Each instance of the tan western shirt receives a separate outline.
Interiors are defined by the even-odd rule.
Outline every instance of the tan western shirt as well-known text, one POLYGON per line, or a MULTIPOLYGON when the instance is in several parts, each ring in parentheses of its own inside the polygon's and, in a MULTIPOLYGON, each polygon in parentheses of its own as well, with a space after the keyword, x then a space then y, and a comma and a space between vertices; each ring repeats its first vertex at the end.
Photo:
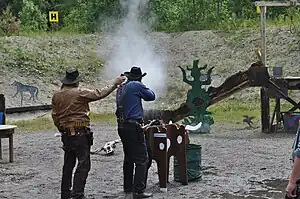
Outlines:
POLYGON ((118 87, 116 85, 112 84, 100 90, 98 89, 92 90, 88 89, 84 89, 76 87, 64 87, 54 93, 52 99, 52 116, 55 126, 57 127, 61 126, 66 127, 81 126, 85 126, 89 125, 90 120, 89 115, 90 108, 89 107, 89 103, 106 97, 113 91, 118 87))

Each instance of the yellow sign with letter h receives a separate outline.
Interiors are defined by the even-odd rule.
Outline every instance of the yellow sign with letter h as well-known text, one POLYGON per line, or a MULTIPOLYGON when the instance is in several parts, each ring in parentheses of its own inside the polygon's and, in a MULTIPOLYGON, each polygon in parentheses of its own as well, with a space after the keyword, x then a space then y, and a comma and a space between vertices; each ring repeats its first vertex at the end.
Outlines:
POLYGON ((59 11, 50 11, 49 14, 49 22, 58 22, 59 21, 58 12, 59 11))
POLYGON ((260 7, 261 6, 256 6, 256 12, 259 13, 261 12, 260 7))

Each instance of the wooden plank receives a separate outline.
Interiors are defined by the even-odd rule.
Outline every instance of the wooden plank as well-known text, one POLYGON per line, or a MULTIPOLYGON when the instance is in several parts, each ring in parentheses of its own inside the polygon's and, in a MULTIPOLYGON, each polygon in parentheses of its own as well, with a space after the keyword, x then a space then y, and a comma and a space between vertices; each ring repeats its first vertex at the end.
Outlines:
POLYGON ((300 102, 296 105, 298 106, 295 106, 286 112, 293 112, 298 109, 300 109, 299 106, 300 108, 300 102))
POLYGON ((263 6, 278 7, 284 7, 299 6, 300 4, 300 2, 294 1, 288 1, 284 2, 276 1, 258 1, 254 2, 254 5, 257 6, 263 6))
POLYGON ((250 85, 249 81, 246 81, 239 85, 223 93, 221 93, 217 96, 211 99, 211 103, 208 105, 210 106, 217 103, 218 102, 234 94, 235 93, 240 91, 249 87, 250 85))
POLYGON ((40 105, 36 106, 32 106, 22 107, 18 107, 6 108, 6 114, 18 113, 29 112, 44 110, 50 110, 52 109, 52 105, 40 105))
POLYGON ((13 135, 12 133, 9 137, 9 162, 12 163, 13 163, 14 159, 13 155, 14 157, 13 146, 13 135))
POLYGON ((280 77, 280 79, 288 80, 292 81, 295 80, 299 80, 300 82, 300 77, 288 76, 284 77, 280 77))
POLYGON ((269 81, 268 88, 275 89, 277 93, 280 93, 278 94, 282 95, 282 97, 293 105, 297 107, 298 108, 300 108, 299 104, 291 98, 288 96, 283 92, 282 93, 282 89, 275 84, 277 83, 275 83, 271 80, 269 78, 269 81))
POLYGON ((282 79, 287 82, 288 88, 290 90, 300 90, 300 77, 283 77, 279 79, 282 79))

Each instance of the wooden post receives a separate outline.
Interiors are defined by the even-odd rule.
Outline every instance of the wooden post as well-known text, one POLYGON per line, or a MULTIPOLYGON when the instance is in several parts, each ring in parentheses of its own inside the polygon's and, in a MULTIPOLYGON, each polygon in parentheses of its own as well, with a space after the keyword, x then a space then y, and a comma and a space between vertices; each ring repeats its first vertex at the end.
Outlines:
POLYGON ((266 88, 262 87, 260 91, 261 97, 261 116, 262 132, 265 133, 269 133, 270 131, 270 110, 269 97, 266 88))
POLYGON ((260 9, 261 23, 261 39, 262 37, 261 44, 261 55, 262 61, 264 66, 266 67, 266 29, 265 31, 266 25, 266 11, 267 7, 265 6, 264 6, 260 9))
POLYGON ((277 123, 281 122, 281 113, 280 115, 281 109, 280 102, 280 98, 276 98, 277 109, 276 116, 276 123, 279 124, 277 123))
POLYGON ((281 98, 277 97, 275 99, 276 105, 275 103, 275 108, 273 112, 272 117, 270 124, 270 132, 272 132, 272 133, 277 131, 279 120, 280 122, 280 99, 281 98), (276 122, 275 127, 274 129, 273 123, 276 116, 276 122))
POLYGON ((300 6, 300 2, 297 2, 296 0, 293 0, 284 2, 276 1, 258 1, 254 2, 254 5, 260 7, 261 27, 261 39, 262 39, 261 43, 261 47, 262 53, 261 51, 262 57, 262 61, 265 66, 266 66, 266 30, 265 32, 266 24, 266 15, 267 7, 287 7, 300 6))
POLYGON ((14 156, 13 149, 13 132, 9 137, 9 160, 12 164, 14 158, 12 157, 14 156))
MULTIPOLYGON (((267 93, 267 89, 268 88, 265 87, 261 88, 261 112, 262 132, 265 133, 269 133, 271 129, 270 128, 270 114, 269 101, 269 97, 267 93)), ((264 67, 267 67, 266 60, 266 15, 267 6, 262 6, 260 9, 260 16, 261 20, 260 24, 261 28, 261 57, 264 67)))

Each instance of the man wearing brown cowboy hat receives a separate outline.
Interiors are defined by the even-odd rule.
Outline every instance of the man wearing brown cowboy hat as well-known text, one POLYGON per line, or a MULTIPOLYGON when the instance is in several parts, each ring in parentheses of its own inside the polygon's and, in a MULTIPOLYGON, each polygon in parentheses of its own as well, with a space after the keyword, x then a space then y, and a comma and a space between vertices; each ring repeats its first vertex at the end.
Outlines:
POLYGON ((71 198, 76 199, 85 199, 84 192, 87 177, 91 167, 90 158, 90 149, 93 139, 93 134, 89 127, 90 120, 89 115, 89 102, 96 101, 106 97, 116 89, 118 85, 122 84, 125 79, 124 77, 117 77, 113 83, 102 89, 88 90, 90 89, 79 88, 79 83, 82 79, 77 69, 69 68, 66 72, 65 76, 61 78, 62 85, 61 89, 57 90, 52 97, 52 117, 55 125, 62 135, 61 140, 62 138, 64 153, 64 162, 62 174, 61 191, 61 199, 67 199, 71 198), (73 189, 71 192, 72 182, 72 175, 74 167, 77 159, 78 163, 73 181, 73 189))
POLYGON ((134 199, 137 198, 147 198, 153 195, 145 192, 146 186, 146 180, 147 165, 149 160, 147 151, 145 138, 142 127, 143 119, 143 109, 141 100, 150 101, 155 101, 155 96, 154 92, 145 86, 141 81, 146 74, 141 72, 141 67, 132 67, 130 72, 125 72, 124 74, 128 79, 128 81, 120 86, 117 90, 117 94, 116 98, 117 106, 116 114, 118 123, 118 133, 121 139, 123 146, 124 157, 123 170, 124 179, 123 186, 124 192, 128 194, 132 194, 134 199), (134 166, 135 164, 135 171, 133 177, 134 166))

